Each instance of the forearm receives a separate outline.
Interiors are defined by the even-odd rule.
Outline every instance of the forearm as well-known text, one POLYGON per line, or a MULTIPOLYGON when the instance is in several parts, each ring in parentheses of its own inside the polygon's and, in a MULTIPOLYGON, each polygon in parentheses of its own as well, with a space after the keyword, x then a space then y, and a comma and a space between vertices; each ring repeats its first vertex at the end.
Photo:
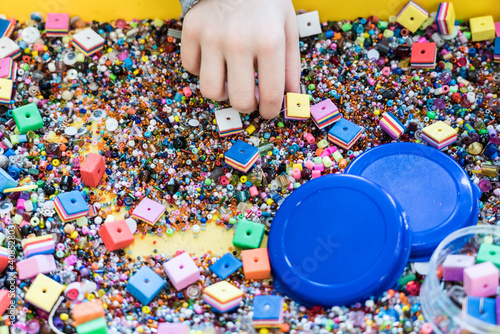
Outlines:
POLYGON ((183 16, 186 15, 186 14, 190 8, 196 4, 199 0, 180 0, 180 1, 182 8, 182 14, 183 16))

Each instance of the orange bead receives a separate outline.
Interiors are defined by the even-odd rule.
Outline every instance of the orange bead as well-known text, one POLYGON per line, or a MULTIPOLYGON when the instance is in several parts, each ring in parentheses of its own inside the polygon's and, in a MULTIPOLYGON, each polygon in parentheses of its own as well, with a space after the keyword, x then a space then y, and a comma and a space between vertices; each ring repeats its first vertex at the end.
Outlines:
POLYGON ((341 159, 339 163, 339 168, 344 169, 347 167, 347 160, 345 159, 341 159))
POLYGON ((290 326, 288 324, 284 323, 280 326, 281 331, 285 333, 288 332, 289 332, 290 328, 290 326))

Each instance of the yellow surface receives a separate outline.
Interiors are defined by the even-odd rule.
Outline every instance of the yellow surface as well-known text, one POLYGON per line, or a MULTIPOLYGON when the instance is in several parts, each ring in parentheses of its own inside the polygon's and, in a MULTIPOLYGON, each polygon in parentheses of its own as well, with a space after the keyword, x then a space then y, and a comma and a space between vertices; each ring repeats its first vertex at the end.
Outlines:
POLYGON ((301 118, 310 118, 310 110, 309 95, 307 94, 287 93, 286 102, 286 112, 288 117, 301 118))
POLYGON ((424 13, 417 7, 412 3, 411 3, 403 9, 397 16, 397 22, 407 29, 413 33, 416 32, 428 17, 428 13, 424 13))
POLYGON ((227 302, 231 301, 244 295, 243 291, 226 281, 220 281, 219 283, 213 284, 205 289, 204 293, 211 297, 215 299, 219 302, 223 304, 227 302))
POLYGON ((43 274, 38 274, 37 276, 29 288, 29 289, 25 296, 25 300, 43 310, 49 313, 63 290, 64 290, 64 286, 60 284, 48 277, 43 274))
MULTIPOLYGON (((118 18, 130 19, 137 18, 160 18, 164 19, 178 17, 182 11, 178 0, 153 0, 149 1, 113 0, 102 1, 90 0, 85 1, 77 0, 29 0, 21 3, 5 0, 0 3, 0 14, 5 14, 9 19, 13 17, 22 20, 28 19, 31 12, 38 11, 44 14, 51 12, 69 12, 71 16, 77 15, 86 20, 104 20, 109 21, 118 18)), ((318 10, 321 20, 353 19, 357 17, 366 17, 372 15, 385 19, 392 15, 397 15, 408 1, 404 0, 358 0, 354 3, 349 1, 331 0, 295 0, 294 4, 296 9, 318 10)), ((467 19, 473 17, 488 15, 493 15, 496 20, 500 20, 500 7, 497 0, 483 0, 472 2, 468 0, 453 0, 458 19, 467 19)), ((418 0, 415 2, 429 12, 436 12, 440 1, 432 0, 418 0)))
POLYGON ((11 80, 7 79, 0 79, 0 99, 10 100, 11 95, 12 91, 13 84, 11 80))

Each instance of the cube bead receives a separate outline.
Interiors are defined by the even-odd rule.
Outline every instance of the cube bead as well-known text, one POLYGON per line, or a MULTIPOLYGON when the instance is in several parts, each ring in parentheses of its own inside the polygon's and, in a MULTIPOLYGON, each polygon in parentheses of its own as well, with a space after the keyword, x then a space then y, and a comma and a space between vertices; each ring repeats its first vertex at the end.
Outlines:
POLYGON ((443 273, 443 279, 446 281, 453 281, 462 282, 464 278, 464 269, 470 266, 474 265, 476 260, 474 256, 463 255, 459 255, 449 254, 446 258, 442 265, 443 273))
POLYGON ((256 248, 260 247, 261 242, 264 234, 265 228, 263 224, 257 223, 252 222, 245 219, 240 219, 235 230, 235 233, 232 241, 234 246, 244 249, 256 248))
POLYGON ((253 322, 255 327, 279 327, 283 322, 283 297, 279 296, 259 295, 254 297, 253 308, 253 322))
POLYGON ((271 277, 271 270, 268 252, 267 248, 258 248, 260 249, 242 250, 241 254, 243 265, 243 269, 244 275, 246 279, 266 279, 271 277))
POLYGON ((299 29, 299 34, 301 38, 321 34, 322 30, 318 11, 312 11, 310 12, 304 13, 296 16, 299 29))
POLYGON ((93 30, 90 27, 79 32, 74 35, 72 41, 75 48, 86 56, 90 56, 99 51, 104 47, 105 40, 98 34, 93 30))
POLYGON ((243 132, 243 125, 241 119, 240 113, 233 108, 228 108, 224 109, 215 111, 215 116, 218 129, 221 137, 226 136, 237 134, 243 132))
POLYGON ((469 21, 470 29, 472 36, 472 41, 482 41, 494 39, 496 37, 495 24, 492 16, 484 16, 482 17, 471 18, 469 21))
POLYGON ((453 28, 455 24, 455 17, 456 19, 453 3, 451 2, 441 2, 438 9, 436 16, 436 22, 439 33, 443 35, 449 35, 453 32, 453 28))
POLYGON ((76 332, 79 334, 107 334, 108 332, 107 327, 107 323, 104 317, 99 318, 82 324, 76 327, 76 332))
POLYGON ((11 99, 13 84, 12 80, 8 79, 2 79, 4 78, 0 79, 0 104, 9 104, 11 103, 11 99))
POLYGON ((452 127, 441 121, 439 121, 426 127, 422 131, 422 139, 427 142, 431 146, 440 149, 449 145, 456 141, 457 136, 457 132, 452 127))
POLYGON ((2 168, 0 168, 0 191, 2 192, 6 189, 16 187, 18 183, 18 181, 14 180, 9 173, 8 173, 2 168))
POLYGON ((426 20, 428 17, 428 12, 414 2, 410 0, 407 4, 400 12, 397 16, 396 21, 398 23, 413 33, 415 33, 419 28, 426 20))
POLYGON ((69 29, 69 23, 70 17, 68 13, 47 13, 47 16, 45 24, 46 34, 49 37, 56 37, 61 36, 68 35, 69 29))
POLYGON ((309 104, 310 96, 307 94, 287 93, 285 99, 285 118, 295 120, 305 120, 310 118, 310 102, 309 104))
POLYGON ((24 106, 17 108, 12 112, 15 122, 20 133, 23 134, 27 133, 29 131, 34 131, 43 128, 43 120, 38 109, 37 105, 35 103, 31 103, 24 106))
POLYGON ((362 128, 350 121, 343 118, 341 118, 330 130, 328 133, 328 139, 335 144, 345 149, 350 149, 357 141, 361 137, 362 133, 362 128))
POLYGON ((94 187, 98 186, 105 172, 105 166, 104 159, 101 154, 93 153, 89 153, 80 167, 81 178, 83 183, 87 186, 94 187))
POLYGON ((86 201, 82 195, 78 190, 62 193, 57 195, 54 204, 56 211, 63 222, 77 219, 78 218, 86 216, 89 211, 89 207, 86 201))
POLYGON ((463 284, 465 293, 470 296, 485 297, 496 295, 499 284, 499 270, 492 262, 486 262, 470 266, 464 269, 464 280, 463 284))
POLYGON ((379 124, 382 130, 388 134, 392 139, 397 140, 406 130, 406 129, 402 123, 397 119, 395 115, 389 112, 386 112, 380 121, 379 124))
POLYGON ((98 299, 94 299, 93 301, 76 304, 73 305, 72 310, 72 315, 76 326, 105 316, 102 301, 98 299))
POLYGON ((16 63, 10 57, 6 57, 8 58, 0 59, 0 78, 5 79, 13 80, 15 73, 16 63))
POLYGON ((135 239, 128 225, 125 220, 118 220, 110 222, 104 223, 99 230, 99 234, 106 247, 108 251, 116 251, 114 250, 125 248, 129 246, 133 243, 135 239))
POLYGON ((215 274, 221 279, 225 279, 242 267, 242 262, 236 259, 232 253, 228 252, 220 258, 212 265, 208 268, 215 274))
POLYGON ((410 61, 412 68, 418 68, 431 69, 435 67, 436 65, 437 47, 436 43, 412 43, 412 49, 410 61))
POLYGON ((343 116, 339 112, 337 107, 330 99, 326 99, 310 107, 311 113, 313 120, 318 127, 318 128, 322 129, 338 121, 343 116))
POLYGON ((478 263, 491 262, 499 269, 500 269, 500 246, 490 244, 482 243, 478 251, 476 258, 476 262, 478 263))
POLYGON ((226 281, 220 281, 220 282, 213 284, 203 290, 203 299, 206 303, 210 305, 214 311, 223 312, 227 312, 236 309, 239 305, 244 293, 243 291, 226 281))
POLYGON ((130 293, 140 302, 144 305, 148 305, 159 293, 164 286, 168 283, 154 271, 147 266, 143 266, 130 278, 126 287, 126 290, 130 293))
POLYGON ((468 296, 466 298, 464 309, 465 308, 467 314, 468 314, 483 321, 492 324, 497 324, 496 317, 496 301, 491 298, 487 298, 468 296))
POLYGON ((36 255, 26 259, 20 261, 16 263, 19 279, 23 280, 35 277, 40 273, 45 274, 56 270, 56 266, 54 256, 51 254, 41 255, 36 255))
POLYGON ((0 316, 2 316, 9 307, 11 303, 11 299, 9 295, 9 291, 7 290, 2 289, 1 291, 0 289, 0 316))
POLYGON ((186 324, 182 323, 172 323, 162 322, 164 323, 159 323, 158 328, 157 334, 186 334, 189 332, 189 328, 186 324))
POLYGON ((28 291, 25 295, 25 300, 31 304, 41 309, 46 312, 50 312, 59 297, 59 296, 64 289, 64 286, 60 284, 48 277, 43 274, 38 274, 34 281, 31 284, 28 291))
POLYGON ((200 279, 200 270, 191 257, 188 253, 185 252, 181 254, 168 261, 163 265, 165 272, 175 288, 179 291, 194 283, 200 279))
POLYGON ((8 37, 3 37, 1 38, 0 39, 0 59, 6 58, 9 57, 13 59, 15 59, 21 55, 21 50, 18 44, 8 37))
POLYGON ((225 162, 230 166, 236 169, 246 173, 254 165, 257 160, 259 156, 258 148, 251 145, 241 140, 237 140, 225 154, 225 162))
POLYGON ((154 225, 165 211, 166 207, 160 203, 159 203, 148 198, 144 198, 134 210, 132 214, 134 218, 140 219, 150 224, 154 225))

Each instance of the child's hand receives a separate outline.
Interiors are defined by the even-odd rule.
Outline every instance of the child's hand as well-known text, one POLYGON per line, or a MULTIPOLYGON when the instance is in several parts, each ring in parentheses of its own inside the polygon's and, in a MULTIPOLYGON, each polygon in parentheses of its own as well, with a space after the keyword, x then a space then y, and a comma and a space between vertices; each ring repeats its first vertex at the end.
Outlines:
POLYGON ((254 68, 258 67, 258 79, 260 114, 267 119, 273 118, 280 112, 284 91, 299 93, 300 68, 299 37, 296 17, 291 0, 202 0, 186 13, 183 25, 181 47, 182 65, 190 72, 200 76, 200 91, 206 98, 222 101, 229 97, 232 107, 244 113, 249 113, 255 110, 258 102, 255 96, 255 83, 254 68), (227 90, 225 85, 227 80, 227 90))

